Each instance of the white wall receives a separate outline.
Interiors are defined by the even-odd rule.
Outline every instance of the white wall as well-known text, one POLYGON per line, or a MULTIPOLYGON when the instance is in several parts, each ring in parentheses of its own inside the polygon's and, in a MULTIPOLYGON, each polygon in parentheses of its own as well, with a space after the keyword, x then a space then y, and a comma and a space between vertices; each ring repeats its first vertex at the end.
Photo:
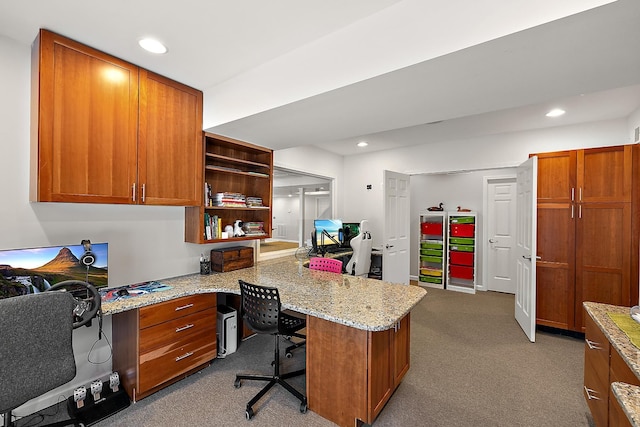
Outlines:
MULTIPOLYGON (((184 208, 50 203, 29 203, 30 91, 30 47, 0 36, 0 131, 0 194, 2 198, 0 205, 0 249, 9 249, 56 245, 79 244, 82 239, 109 243, 109 287, 194 273, 199 270, 199 257, 201 252, 207 253, 213 246, 184 243, 184 208)), ((15 414, 26 415, 55 403, 61 395, 69 396, 74 388, 111 372, 110 350, 104 339, 98 343, 91 354, 91 360, 107 361, 96 365, 87 361, 87 354, 97 337, 97 321, 94 326, 74 331, 74 344, 78 374, 69 385, 46 394, 32 404, 25 405, 15 414)), ((105 319, 105 334, 111 341, 111 323, 108 315, 105 319)))
POLYGON ((272 226, 274 230, 272 234, 272 238, 282 240, 298 242, 298 232, 300 217, 300 203, 298 195, 295 195, 291 197, 278 197, 273 199, 272 208, 272 226), (278 236, 278 225, 280 224, 284 225, 286 232, 284 236, 278 236))

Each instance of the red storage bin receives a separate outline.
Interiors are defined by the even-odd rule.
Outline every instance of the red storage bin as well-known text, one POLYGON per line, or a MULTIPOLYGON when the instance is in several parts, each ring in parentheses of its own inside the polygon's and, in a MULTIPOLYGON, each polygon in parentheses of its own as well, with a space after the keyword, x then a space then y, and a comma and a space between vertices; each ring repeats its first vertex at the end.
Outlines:
POLYGON ((474 271, 473 267, 463 266, 450 265, 450 276, 453 278, 473 280, 474 271))
POLYGON ((475 224, 451 224, 451 236, 456 237, 474 237, 475 231, 475 224))
POLYGON ((474 262, 474 252, 468 252, 450 251, 450 263, 453 264, 465 266, 473 266, 474 262))
POLYGON ((425 222, 421 223, 421 230, 422 234, 430 235, 434 235, 441 236, 443 233, 443 226, 441 222, 425 222))

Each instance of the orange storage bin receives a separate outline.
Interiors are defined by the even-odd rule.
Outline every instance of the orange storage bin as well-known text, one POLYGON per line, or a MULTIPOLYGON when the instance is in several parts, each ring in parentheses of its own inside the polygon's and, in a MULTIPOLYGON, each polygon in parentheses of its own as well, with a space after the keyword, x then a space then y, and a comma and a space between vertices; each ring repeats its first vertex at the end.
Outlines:
POLYGON ((450 263, 453 264, 465 266, 473 266, 474 260, 474 252, 466 252, 450 251, 449 258, 450 256, 450 263))
POLYGON ((451 224, 451 236, 456 237, 474 237, 475 231, 475 224, 451 224))
POLYGON ((435 222, 425 222, 421 223, 421 230, 422 234, 430 235, 434 235, 441 236, 443 233, 443 226, 441 222, 433 223, 435 222))
POLYGON ((469 280, 473 280, 474 271, 473 267, 463 266, 450 265, 450 276, 453 278, 464 279, 469 280))

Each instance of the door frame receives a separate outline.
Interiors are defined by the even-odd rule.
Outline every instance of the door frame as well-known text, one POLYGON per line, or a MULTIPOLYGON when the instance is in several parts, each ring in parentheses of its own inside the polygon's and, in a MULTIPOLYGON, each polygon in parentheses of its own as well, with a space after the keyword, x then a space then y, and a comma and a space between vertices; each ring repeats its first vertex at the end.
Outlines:
MULTIPOLYGON (((488 188, 490 184, 496 181, 512 180, 515 183, 517 179, 517 174, 512 174, 489 176, 483 176, 483 211, 484 213, 482 222, 483 228, 482 236, 487 236, 489 224, 489 221, 487 213, 489 212, 488 205, 488 188)), ((476 290, 481 291, 488 291, 488 256, 490 252, 489 242, 487 238, 483 238, 482 251, 482 284, 476 284, 476 290)), ((517 210, 517 196, 515 201, 517 210)))

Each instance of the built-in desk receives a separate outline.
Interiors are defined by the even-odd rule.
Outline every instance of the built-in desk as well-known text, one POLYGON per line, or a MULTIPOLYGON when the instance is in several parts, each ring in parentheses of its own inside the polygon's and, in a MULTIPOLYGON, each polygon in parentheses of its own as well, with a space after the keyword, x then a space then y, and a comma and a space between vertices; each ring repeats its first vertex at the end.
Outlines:
POLYGON ((307 393, 309 409, 341 426, 350 426, 373 422, 409 368, 410 332, 410 311, 427 293, 422 287, 392 284, 376 280, 313 270, 303 267, 302 263, 292 258, 280 258, 261 262, 250 268, 204 276, 197 274, 162 280, 173 289, 104 304, 103 313, 114 316, 114 370, 132 370, 131 361, 138 352, 137 348, 118 348, 132 345, 132 328, 125 327, 138 317, 135 313, 144 307, 200 294, 225 293, 240 294, 238 279, 259 285, 278 287, 283 308, 307 315, 307 393), (126 366, 119 367, 119 357, 125 360, 126 366))

